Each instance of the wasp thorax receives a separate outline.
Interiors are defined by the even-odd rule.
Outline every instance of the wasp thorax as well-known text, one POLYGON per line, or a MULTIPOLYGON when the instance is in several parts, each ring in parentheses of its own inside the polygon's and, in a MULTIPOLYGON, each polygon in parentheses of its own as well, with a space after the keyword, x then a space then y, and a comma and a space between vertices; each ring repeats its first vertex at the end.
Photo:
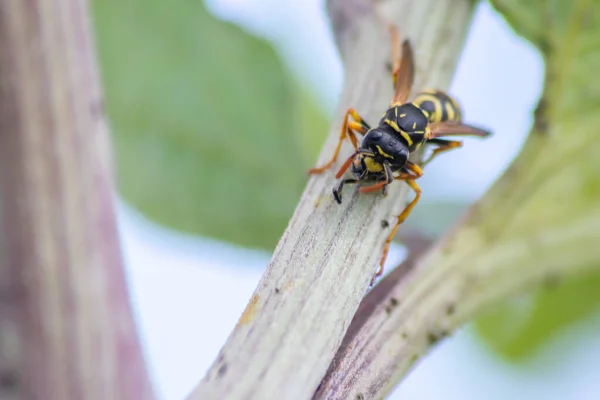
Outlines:
POLYGON ((369 140, 373 142, 376 142, 380 140, 383 136, 383 132, 379 129, 376 128, 371 130, 367 133, 368 139, 369 140))

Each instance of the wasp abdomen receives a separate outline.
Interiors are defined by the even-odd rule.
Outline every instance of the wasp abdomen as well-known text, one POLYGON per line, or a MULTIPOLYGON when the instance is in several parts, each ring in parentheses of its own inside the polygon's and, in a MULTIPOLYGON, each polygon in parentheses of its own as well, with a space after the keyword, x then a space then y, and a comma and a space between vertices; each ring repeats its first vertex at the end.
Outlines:
POLYGON ((444 92, 436 90, 431 90, 418 93, 415 98, 413 104, 424 112, 430 122, 432 123, 448 121, 461 122, 462 118, 462 113, 459 105, 453 98, 444 92))

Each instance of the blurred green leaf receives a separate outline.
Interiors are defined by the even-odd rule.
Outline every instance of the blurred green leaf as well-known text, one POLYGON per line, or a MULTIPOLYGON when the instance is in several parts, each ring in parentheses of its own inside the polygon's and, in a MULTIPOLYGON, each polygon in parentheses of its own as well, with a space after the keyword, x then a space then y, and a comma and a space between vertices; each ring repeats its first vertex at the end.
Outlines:
POLYGON ((322 112, 291 77, 270 45, 235 26, 215 19, 203 7, 203 1, 108 1, 94 1, 94 14, 107 107, 113 130, 120 192, 124 198, 152 219, 182 231, 211 236, 244 245, 272 249, 286 226, 307 180, 306 170, 317 155, 303 137, 308 131, 325 139, 328 123, 322 112))
POLYGON ((530 295, 525 299, 510 302, 482 317, 476 323, 477 330, 487 340, 491 347, 509 360, 517 361, 535 352, 548 340, 568 329, 568 326, 600 310, 600 274, 561 282, 550 279, 546 282, 545 287, 530 295))
MULTIPOLYGON (((590 0, 562 1, 543 1, 493 0, 492 4, 501 12, 516 32, 532 42, 541 52, 546 65, 546 85, 542 99, 536 111, 536 120, 533 129, 540 141, 550 139, 543 137, 549 132, 559 132, 563 135, 555 145, 547 144, 549 150, 555 151, 558 145, 570 150, 564 158, 554 157, 553 164, 546 167, 548 174, 557 174, 557 168, 564 170, 576 163, 578 170, 561 182, 562 192, 558 197, 545 199, 547 204, 561 204, 565 211, 559 215, 547 214, 540 202, 538 215, 531 215, 529 226, 533 228, 552 218, 571 218, 579 212, 596 209, 598 203, 597 162, 581 152, 592 147, 589 141, 596 140, 600 114, 600 81, 596 78, 600 65, 600 1, 590 0), (569 203, 561 202, 561 197, 569 199, 569 203), (579 187, 584 189, 577 193, 579 187)), ((508 359, 519 360, 529 356, 549 339, 572 324, 600 310, 600 274, 562 282, 555 282, 550 277, 547 287, 531 295, 528 306, 524 308, 522 302, 509 302, 476 322, 476 327, 482 338, 508 359)), ((542 190, 536 187, 531 190, 542 190)))

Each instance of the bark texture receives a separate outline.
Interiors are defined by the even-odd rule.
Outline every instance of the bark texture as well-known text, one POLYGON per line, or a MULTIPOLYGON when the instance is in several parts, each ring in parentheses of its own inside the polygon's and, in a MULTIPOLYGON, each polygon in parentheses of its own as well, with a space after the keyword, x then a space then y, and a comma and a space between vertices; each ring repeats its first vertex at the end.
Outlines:
POLYGON ((142 399, 153 398, 130 308, 115 218, 109 141, 102 100, 87 0, 5 0, 0 3, 0 399, 142 399))

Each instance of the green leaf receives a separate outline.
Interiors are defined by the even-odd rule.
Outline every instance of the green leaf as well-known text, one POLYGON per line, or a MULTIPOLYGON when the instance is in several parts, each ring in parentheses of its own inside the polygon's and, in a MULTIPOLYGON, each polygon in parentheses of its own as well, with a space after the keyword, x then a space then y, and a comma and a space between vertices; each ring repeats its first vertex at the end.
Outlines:
MULTIPOLYGON (((530 139, 525 147, 521 163, 513 168, 513 182, 515 197, 508 193, 512 188, 506 187, 503 206, 512 207, 520 222, 511 224, 512 231, 517 232, 526 240, 536 234, 577 228, 582 233, 595 224, 600 196, 598 129, 600 125, 600 82, 597 78, 600 64, 600 1, 588 0, 562 1, 557 0, 541 1, 493 0, 492 4, 502 13, 517 33, 528 39, 540 50, 546 64, 546 81, 543 95, 535 114, 535 121, 530 139), (518 170, 533 170, 538 171, 520 180, 514 173, 518 170), (572 221, 581 221, 578 226, 572 221)), ((530 295, 527 302, 509 302, 476 321, 476 327, 482 338, 507 359, 520 360, 530 355, 548 340, 572 324, 600 310, 600 273, 559 282, 561 278, 550 276, 547 286, 530 295)), ((491 216, 489 226, 502 225, 491 216)), ((573 264, 572 269, 582 269, 579 265, 573 264)), ((498 212, 498 219, 507 217, 498 212)))
POLYGON ((535 352, 549 340, 568 329, 569 325, 584 319, 600 310, 600 273, 563 282, 556 281, 550 278, 544 287, 522 299, 516 300, 495 309, 478 320, 476 324, 477 331, 490 345, 494 349, 508 360, 517 361, 535 352))
POLYGON ((203 7, 201 1, 108 1, 94 1, 94 12, 108 113, 113 130, 120 193, 127 201, 158 222, 186 232, 211 236, 244 245, 272 249, 286 226, 307 180, 306 170, 317 154, 304 137, 308 131, 325 139, 328 123, 324 115, 291 77, 270 45, 235 26, 215 19, 203 7))

